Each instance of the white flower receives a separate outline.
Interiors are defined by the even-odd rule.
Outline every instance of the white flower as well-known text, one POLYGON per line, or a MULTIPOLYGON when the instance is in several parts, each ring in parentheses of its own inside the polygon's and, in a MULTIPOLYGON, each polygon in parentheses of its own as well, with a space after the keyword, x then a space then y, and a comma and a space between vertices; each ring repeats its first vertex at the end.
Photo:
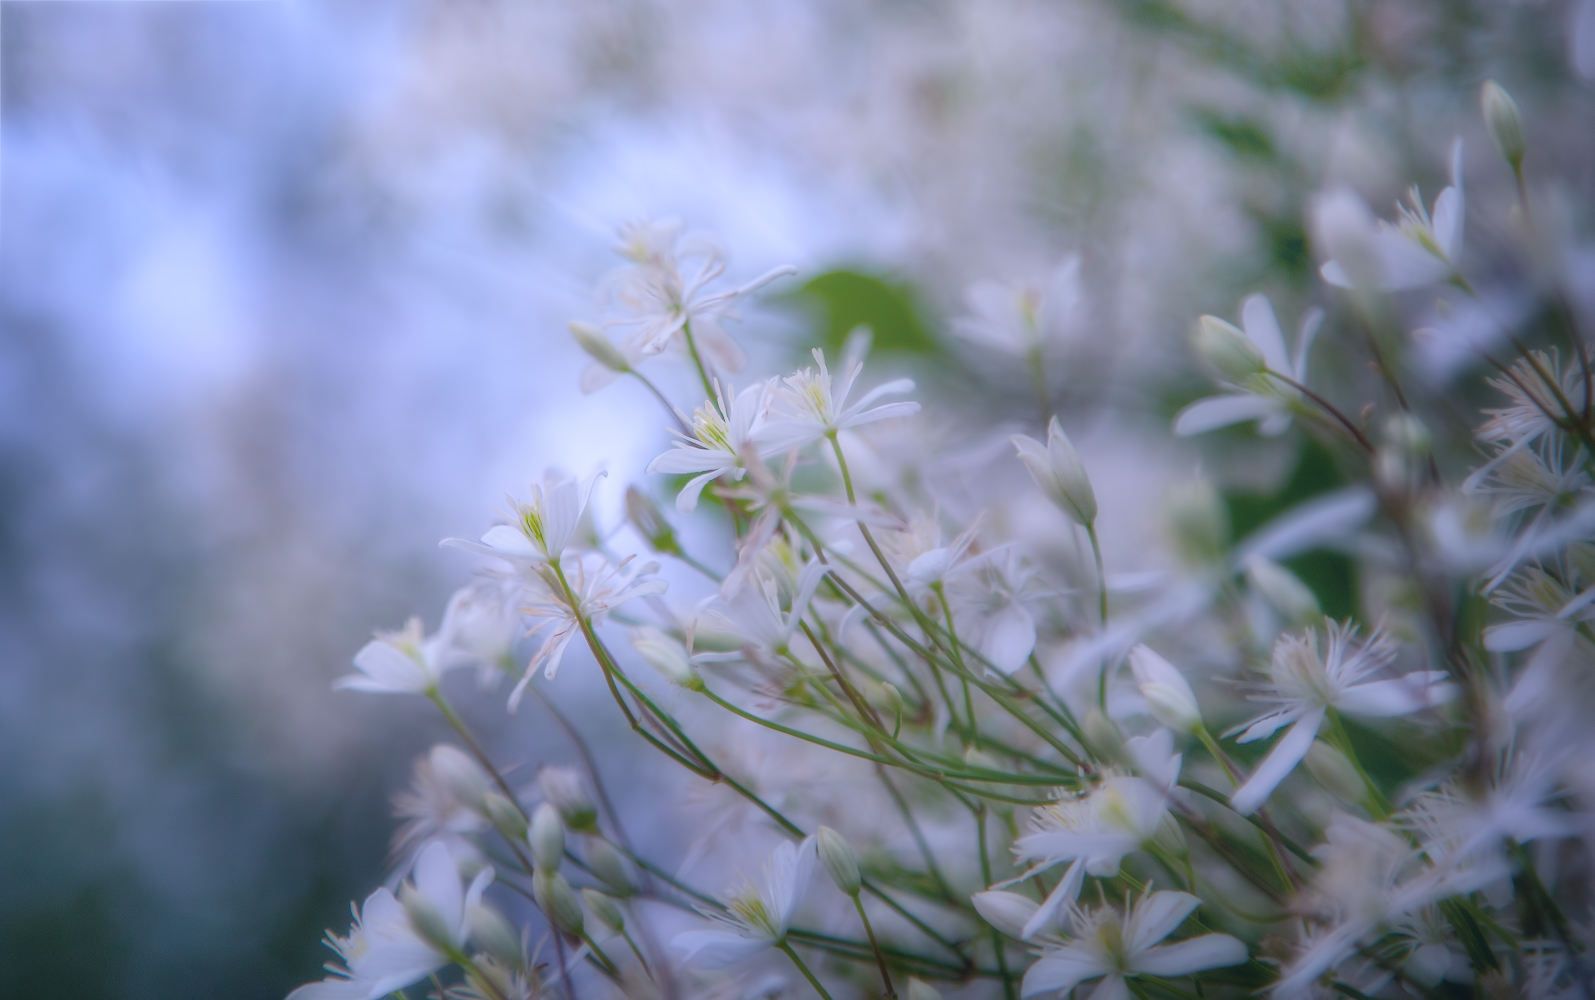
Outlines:
POLYGON ((646 470, 650 474, 700 473, 683 487, 676 500, 677 509, 685 514, 694 511, 702 491, 713 479, 726 477, 733 481, 741 480, 747 471, 745 463, 758 460, 755 438, 762 429, 770 404, 768 383, 760 383, 737 392, 734 388, 715 401, 707 401, 693 414, 691 438, 681 434, 673 448, 652 460, 646 470))
POLYGON ((912 391, 915 385, 911 379, 899 379, 885 383, 868 392, 855 403, 847 406, 847 398, 863 368, 863 357, 868 351, 870 339, 866 330, 851 335, 844 349, 839 372, 834 378, 827 368, 823 351, 817 348, 812 352, 818 369, 806 368, 785 378, 776 392, 778 407, 763 431, 761 439, 769 452, 775 454, 798 448, 843 430, 887 419, 909 416, 919 411, 919 403, 910 401, 873 405, 880 397, 912 391))
POLYGON ((1115 876, 1124 857, 1156 838, 1164 819, 1169 791, 1178 777, 1182 756, 1172 753, 1172 735, 1161 729, 1149 737, 1134 737, 1125 746, 1142 765, 1142 777, 1109 770, 1090 792, 1066 796, 1032 811, 1028 832, 1013 844, 1017 859, 1038 863, 1018 878, 994 887, 1000 889, 1067 861, 1072 862, 1052 892, 1022 928, 1020 936, 1029 940, 1044 928, 1062 906, 1075 901, 1086 874, 1102 877, 1115 876))
POLYGON ((443 633, 426 636, 419 618, 411 618, 403 630, 380 632, 355 655, 353 662, 359 673, 344 676, 334 681, 333 688, 380 693, 410 693, 425 694, 435 689, 444 673, 452 663, 443 633))
POLYGON ((959 574, 948 594, 960 640, 974 648, 988 664, 1005 674, 1013 674, 1025 664, 1036 646, 1036 628, 1034 617, 1024 604, 1034 571, 1022 564, 1011 547, 989 552, 964 564, 965 572, 959 574))
MULTIPOLYGON (((1190 436, 1249 420, 1257 420, 1260 433, 1271 436, 1283 433, 1292 423, 1292 408, 1301 396, 1297 389, 1265 373, 1258 372, 1233 378, 1238 392, 1200 399, 1185 407, 1176 418, 1174 428, 1176 435, 1190 436)), ((1287 355, 1283 337, 1269 299, 1260 294, 1253 294, 1243 302, 1241 316, 1245 339, 1256 349, 1268 371, 1288 376, 1295 382, 1304 384, 1307 378, 1309 353, 1323 317, 1322 310, 1310 309, 1303 317, 1294 360, 1287 355)), ((1204 317, 1204 321, 1224 322, 1211 317, 1204 317)))
POLYGON ((526 614, 542 621, 528 635, 552 628, 509 697, 509 708, 515 710, 526 687, 540 665, 546 664, 545 676, 551 681, 555 678, 567 646, 580 631, 584 620, 595 630, 611 610, 636 597, 661 594, 668 588, 665 581, 652 577, 658 566, 651 562, 636 568, 627 568, 635 557, 628 557, 616 566, 596 553, 565 561, 560 571, 569 587, 569 596, 558 577, 536 576, 528 581, 528 602, 520 609, 526 614))
POLYGON ((1176 732, 1187 733, 1196 731, 1202 724, 1200 709, 1190 686, 1178 669, 1143 643, 1134 647, 1129 654, 1129 662, 1136 684, 1152 715, 1158 722, 1176 732))
POLYGON ((488 778, 476 761, 455 747, 447 744, 438 744, 416 762, 412 791, 395 797, 395 814, 405 821, 394 841, 401 851, 440 838, 464 845, 461 835, 485 829, 487 822, 482 812, 483 797, 488 790, 488 778))
MULTIPOLYGON (((791 637, 806 613, 815 591, 827 571, 827 566, 813 558, 804 565, 787 589, 762 571, 756 571, 751 586, 742 587, 730 599, 720 598, 706 613, 711 624, 736 636, 750 646, 780 655, 787 650, 791 637), (788 597, 787 608, 782 608, 783 589, 788 597)), ((698 661, 737 658, 741 653, 703 653, 693 658, 698 661)))
POLYGON ((726 912, 701 909, 700 913, 719 925, 719 929, 682 932, 673 939, 671 946, 684 952, 684 961, 714 968, 721 968, 736 964, 784 941, 791 919, 808 886, 816 855, 815 839, 811 836, 797 846, 789 841, 779 845, 765 865, 762 884, 756 885, 746 881, 730 892, 726 912))
POLYGON ((1274 703, 1274 709, 1230 731, 1240 733, 1236 742, 1248 742, 1267 737, 1286 725, 1293 726, 1244 784, 1231 795, 1231 805, 1243 815, 1255 812, 1307 753, 1330 709, 1361 717, 1388 717, 1405 715, 1443 703, 1455 694, 1443 671, 1416 671, 1397 678, 1369 681, 1363 679, 1390 666, 1396 655, 1395 645, 1379 630, 1354 650, 1355 628, 1326 620, 1327 652, 1320 656, 1317 630, 1280 638, 1275 644, 1267 683, 1248 696, 1248 700, 1274 703))
POLYGON ((1072 940, 1046 947, 1024 976, 1020 995, 1025 998, 1053 991, 1064 995, 1086 980, 1103 979, 1092 994, 1093 1000, 1128 1000, 1134 995, 1126 980, 1136 976, 1179 977, 1202 971, 1242 964, 1248 960, 1247 947, 1239 940, 1227 934, 1210 933, 1166 945, 1160 945, 1201 904, 1197 898, 1184 892, 1154 892, 1129 903, 1123 916, 1106 906, 1071 913, 1072 940))
POLYGON ((1078 308, 1080 300, 1080 256, 1074 253, 1063 260, 1044 284, 981 282, 970 287, 966 297, 973 315, 955 321, 952 330, 972 343, 1023 358, 1035 357, 1048 342, 1057 340, 1078 308))
POLYGON ((483 535, 480 543, 461 539, 445 539, 441 544, 505 560, 520 570, 532 569, 559 558, 574 539, 581 515, 586 507, 596 479, 607 473, 599 472, 578 481, 550 472, 545 477, 543 483, 532 485, 530 502, 522 503, 510 498, 513 515, 513 524, 495 526, 483 535))
POLYGON ((1089 528, 1094 523, 1097 513, 1097 503, 1089 477, 1073 446, 1054 415, 1049 422, 1046 446, 1026 435, 1014 435, 1011 439, 1020 460, 1027 468, 1036 483, 1053 503, 1076 523, 1089 528))
POLYGON ((328 932, 327 943, 342 958, 345 968, 328 967, 335 974, 320 982, 304 985, 289 995, 289 1000, 373 1000, 419 981, 450 962, 447 950, 463 951, 468 935, 467 919, 493 876, 492 869, 482 869, 466 889, 453 859, 444 843, 434 841, 421 851, 416 863, 414 882, 400 887, 404 903, 385 887, 368 896, 346 938, 328 932))
POLYGON ((1423 839, 1423 850, 1436 864, 1455 865, 1479 859, 1496 860, 1501 842, 1507 838, 1521 844, 1545 837, 1557 838, 1575 835, 1578 829, 1571 814, 1552 805, 1561 792, 1557 761, 1544 756, 1513 750, 1500 755, 1482 787, 1472 787, 1455 780, 1415 795, 1411 805, 1394 818, 1397 823, 1418 833, 1423 839))
POLYGON ((1361 287, 1390 290, 1415 288, 1455 279, 1462 247, 1465 205, 1461 176, 1462 146, 1460 138, 1453 144, 1451 156, 1451 183, 1434 201, 1432 214, 1424 208, 1416 186, 1409 192, 1409 204, 1398 206, 1400 218, 1394 225, 1381 220, 1376 224, 1364 201, 1348 191, 1336 191, 1320 200, 1314 215, 1318 234, 1332 258, 1321 269, 1322 277, 1332 285, 1345 288, 1361 287))
POLYGON ((792 265, 777 267, 739 287, 714 294, 706 288, 726 270, 721 249, 709 238, 696 234, 683 235, 678 220, 644 221, 622 225, 617 251, 630 262, 607 278, 603 287, 611 303, 623 313, 614 323, 636 328, 623 352, 644 356, 660 354, 689 325, 699 347, 714 356, 727 371, 740 370, 744 359, 739 348, 719 330, 718 320, 726 316, 732 302, 785 275, 797 273, 792 265))
POLYGON ((513 588, 485 583, 478 583, 460 589, 451 598, 439 632, 445 638, 451 663, 477 666, 485 683, 509 666, 514 646, 523 629, 520 616, 515 607, 513 588))

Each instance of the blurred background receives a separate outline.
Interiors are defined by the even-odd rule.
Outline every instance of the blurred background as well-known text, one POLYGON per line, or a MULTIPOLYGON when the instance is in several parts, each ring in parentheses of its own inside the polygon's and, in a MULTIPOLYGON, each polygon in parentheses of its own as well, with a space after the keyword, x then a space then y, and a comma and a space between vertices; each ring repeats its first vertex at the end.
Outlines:
MULTIPOLYGON (((1146 479, 1146 461, 1105 443, 1162 434, 1177 407, 1205 391, 1187 358, 1186 330, 1202 311, 1231 317, 1247 291, 1268 291, 1288 329, 1310 304, 1328 305, 1304 211, 1314 192, 1349 183, 1383 215, 1414 180, 1428 203, 1445 182, 1451 138, 1464 137, 1470 231, 1490 239, 1511 181, 1478 120, 1477 86, 1492 75, 1512 90, 1529 120, 1531 168, 1565 205, 1595 205, 1595 1, 814 0, 810 2, 450 0, 0 4, 0 997, 274 999, 321 973, 320 934, 385 877, 393 794, 406 786, 412 760, 446 734, 423 701, 330 691, 372 629, 436 616, 471 564, 437 540, 477 534, 546 467, 611 470, 597 502, 599 522, 616 523, 622 492, 666 439, 652 402, 623 385, 583 397, 566 320, 597 317, 592 288, 613 265, 614 227, 632 218, 677 217, 728 247, 732 281, 796 263, 733 330, 762 367, 785 364, 867 321, 891 365, 912 370, 949 419, 987 425, 1035 423, 1026 373, 949 335, 975 281, 1042 280, 1066 254, 1080 253, 1086 298, 1048 374, 1104 495, 1146 479)), ((1299 440, 1226 467, 1223 451, 1146 449, 1182 477, 1206 463, 1229 487, 1239 527, 1313 487, 1299 440)), ((667 815, 674 789, 628 780, 646 764, 588 671, 567 667, 556 691, 581 729, 608 747, 601 763, 632 816, 667 815)), ((572 763, 572 749, 535 703, 512 716, 463 678, 457 699, 506 761, 572 763)), ((1587 218, 1558 214, 1570 269, 1595 276, 1587 218)), ((1462 368, 1437 355, 1430 390, 1444 393, 1462 368)), ((660 823, 657 855, 679 856, 687 837, 660 823)), ((1322 377, 1355 377, 1329 347, 1322 377)), ((664 370, 666 387, 690 387, 690 372, 664 370)))

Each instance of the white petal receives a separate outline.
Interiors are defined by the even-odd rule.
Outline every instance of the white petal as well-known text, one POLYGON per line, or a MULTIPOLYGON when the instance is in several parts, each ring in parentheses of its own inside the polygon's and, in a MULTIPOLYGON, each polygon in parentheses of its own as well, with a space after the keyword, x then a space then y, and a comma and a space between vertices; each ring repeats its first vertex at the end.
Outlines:
POLYGON ((1435 201, 1432 222, 1436 241, 1451 263, 1455 265, 1462 247, 1464 208, 1462 192, 1457 187, 1446 187, 1435 201))
POLYGON ((869 406, 875 400, 885 395, 899 394, 912 391, 916 386, 912 379, 903 378, 885 383, 867 393, 848 409, 852 411, 861 411, 869 406))
POLYGON ((1406 237, 1390 230, 1381 230, 1373 235, 1372 249, 1381 272, 1380 286, 1387 290, 1399 290, 1422 287, 1444 281, 1452 271, 1449 264, 1406 237))
POLYGON ((330 977, 324 981, 303 985, 289 994, 286 1000, 369 1000, 370 985, 357 980, 330 977))
POLYGON ((1488 650, 1496 652, 1521 651, 1537 644, 1557 633, 1568 629, 1563 622, 1527 620, 1491 626, 1483 630, 1483 645, 1488 650))
POLYGON ((1178 436, 1191 436, 1249 420, 1268 418, 1279 413, 1280 405, 1276 400, 1249 394, 1228 394, 1200 399, 1183 408, 1175 419, 1174 430, 1178 436))
POLYGON ((843 429, 855 427, 887 419, 911 416, 919 411, 921 405, 917 402, 898 402, 881 405, 872 409, 845 415, 838 420, 838 428, 843 429))
POLYGON ((1041 993, 1053 991, 1066 992, 1084 980, 1104 975, 1110 968, 1101 958, 1076 946, 1047 950, 1042 956, 1026 973, 1021 986, 1021 996, 1027 998, 1041 993))
POLYGON ((1282 334, 1270 302, 1266 297, 1260 294, 1252 294, 1243 301, 1241 314, 1243 329, 1247 337, 1261 352, 1268 367, 1275 372, 1287 373, 1291 371, 1282 334))
POLYGON ((1132 955, 1146 950, 1173 933, 1186 918, 1200 903, 1197 897, 1187 893, 1162 891, 1154 893, 1134 908, 1126 938, 1126 948, 1132 955))
POLYGON ((1348 714, 1366 717, 1394 717, 1408 714, 1443 703, 1456 695, 1453 687, 1442 683, 1448 676, 1444 671, 1416 671, 1399 678, 1353 685, 1342 691, 1334 700, 1335 707, 1348 714))
POLYGON ((1328 283, 1336 287, 1345 288, 1350 288, 1354 287, 1345 271, 1338 262, 1331 260, 1322 265, 1320 269, 1321 277, 1328 283))
POLYGON ((986 922, 1010 937, 1022 937, 1023 928, 1039 908, 1039 904, 1027 897, 1017 893, 1000 891, 984 891, 973 895, 972 902, 977 912, 986 922))
POLYGON ((455 929, 464 923, 464 897, 458 868, 444 841, 434 840, 424 848, 417 859, 414 874, 416 889, 434 908, 442 919, 444 926, 455 929))
POLYGON ((1033 618, 1025 608, 1016 602, 1010 604, 988 620, 985 634, 980 645, 981 654, 998 670, 1011 675, 1024 665, 1035 646, 1036 632, 1033 618))
POLYGON ((1235 550, 1234 561, 1237 566, 1243 566, 1251 557, 1260 556, 1274 561, 1318 547, 1328 542, 1344 542, 1371 517, 1377 508, 1377 500, 1371 491, 1358 485, 1315 498, 1292 508, 1246 537, 1235 550))
POLYGON ((1326 711, 1320 707, 1305 714, 1275 747, 1247 781, 1231 795, 1231 805, 1239 814, 1248 815, 1256 811, 1267 799, 1273 791, 1307 754, 1325 717, 1326 711))
POLYGON ((690 480, 685 484, 676 498, 675 505, 678 511, 685 514, 689 514, 695 511, 701 497, 702 492, 710 482, 723 474, 721 470, 711 470, 690 480))
POLYGON ((1205 970, 1244 964, 1248 958, 1248 951, 1244 943, 1229 935, 1214 933, 1155 948, 1132 958, 1131 965, 1134 971, 1166 977, 1174 977, 1205 970))
POLYGON ((736 457, 726 452, 688 445, 672 448, 653 459, 645 469, 647 474, 671 474, 700 473, 713 470, 717 472, 736 467, 736 457))
POLYGON ((1061 906, 1073 902, 1077 897, 1084 878, 1084 861, 1078 858, 1067 869, 1057 885, 1026 923, 1021 931, 1021 937, 1027 940, 1033 937, 1050 923, 1061 906))
POLYGON ((684 952, 683 961, 707 968, 725 968, 742 962, 773 945, 773 941, 765 938, 750 938, 727 931, 708 930, 682 932, 672 940, 671 947, 684 952))
POLYGON ((1133 1000, 1133 995, 1124 977, 1116 972, 1105 977, 1092 993, 1091 1000, 1133 1000))
POLYGON ((389 643, 378 639, 367 643, 354 657, 353 663, 366 677, 352 675, 335 681, 334 687, 371 691, 422 692, 435 683, 435 678, 414 658, 402 652, 389 643))
POLYGON ((542 555, 522 531, 507 525, 495 525, 482 536, 481 542, 495 550, 493 554, 501 556, 510 555, 542 559, 542 555))

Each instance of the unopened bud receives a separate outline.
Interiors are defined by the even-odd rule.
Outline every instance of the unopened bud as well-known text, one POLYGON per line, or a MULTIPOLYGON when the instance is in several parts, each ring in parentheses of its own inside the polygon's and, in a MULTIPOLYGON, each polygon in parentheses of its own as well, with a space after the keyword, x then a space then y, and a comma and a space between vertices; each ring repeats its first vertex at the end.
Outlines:
POLYGON ((579 773, 569 767, 543 766, 538 773, 539 787, 548 802, 552 803, 559 812, 566 826, 572 830, 583 833, 596 832, 597 811, 586 791, 579 773))
POLYGON ((1487 80, 1481 88, 1481 109, 1490 135, 1498 149, 1515 171, 1519 171, 1526 150, 1521 113, 1514 100, 1504 88, 1494 80, 1487 80))
POLYGON ((845 837, 830 827, 820 826, 817 831, 817 848, 821 860, 836 886, 848 896, 857 896, 861 888, 861 877, 856 855, 845 837))
POLYGON ((1175 732, 1191 733, 1203 724, 1200 710, 1192 689, 1179 670, 1161 656, 1143 644, 1135 646, 1129 653, 1129 663, 1138 688, 1154 719, 1175 732))
POLYGON ((547 802, 539 805, 535 811, 530 825, 529 840, 536 868, 540 870, 557 871, 562 863, 565 844, 564 828, 557 810, 547 802))
POLYGON ((906 706, 901 693, 897 687, 889 682, 884 682, 880 685, 884 696, 885 707, 895 716, 900 716, 905 712, 906 706))
POLYGON ((1355 766, 1339 749, 1321 739, 1314 741, 1305 758, 1306 767, 1317 781, 1336 796, 1349 803, 1358 804, 1366 797, 1366 787, 1355 766))
POLYGON ((1094 523, 1098 509, 1093 489, 1083 463, 1055 416, 1049 422, 1046 446, 1024 435, 1014 435, 1011 439, 1017 450, 1019 459, 1024 463, 1036 483, 1055 505, 1078 524, 1089 527, 1094 523))
POLYGON ((1005 891, 984 891, 973 895, 972 901, 979 915, 989 924, 1007 936, 1017 939, 1023 939, 1023 929, 1039 908, 1038 903, 1021 894, 1005 891))
POLYGON ((1189 564, 1199 567, 1210 565, 1221 560, 1228 546, 1230 526, 1227 509, 1215 488, 1204 478, 1173 487, 1169 492, 1167 511, 1177 547, 1189 564))
POLYGON ((690 690, 703 690, 703 682, 690 660, 686 647, 680 642, 658 629, 650 626, 640 626, 630 630, 629 635, 633 646, 646 662, 673 683, 690 690))
POLYGON ((580 321, 571 321, 569 328, 582 350, 600 364, 614 372, 621 373, 629 372, 631 367, 625 356, 596 325, 580 321))
POLYGON ((479 764, 464 752, 449 744, 438 744, 429 751, 424 764, 434 782, 448 793, 454 801, 471 810, 480 808, 481 801, 489 786, 489 779, 479 764))
POLYGON ((523 949, 520 936, 506 918, 495 909, 482 905, 475 905, 467 912, 467 919, 471 939, 479 949, 486 952, 499 962, 511 968, 517 968, 524 963, 523 949))
POLYGON ((1279 564, 1261 557, 1254 557, 1247 562, 1246 575, 1250 587, 1293 624, 1309 624, 1321 620, 1322 614, 1318 600, 1310 588, 1296 575, 1279 564))
POLYGON ((905 993, 906 1000, 942 1000, 941 994, 935 989, 923 981, 917 978, 909 977, 905 993))
POLYGON ((450 928, 433 903, 412 884, 407 882, 400 886, 399 898, 410 924, 416 935, 439 951, 447 952, 458 948, 460 943, 455 940, 454 930, 450 928))
POLYGON ((1004 771, 1004 766, 995 756, 981 749, 971 746, 964 751, 963 758, 964 762, 973 768, 991 771, 1004 771))
POLYGON ((1182 828, 1172 813, 1164 810, 1153 838, 1152 843, 1167 854, 1177 858, 1182 858, 1189 854, 1189 845, 1182 828))
POLYGON ((633 484, 626 489, 625 504, 627 518, 633 527, 656 552, 679 553, 680 549, 673 529, 656 503, 633 484))
POLYGON ((525 815, 519 807, 504 796, 495 792, 488 792, 483 798, 484 811, 495 828, 500 834, 513 843, 523 842, 527 839, 528 825, 525 815))
POLYGON ((580 937, 584 927, 584 916, 580 900, 565 878, 559 872, 538 868, 533 877, 533 894, 535 900, 551 923, 559 930, 574 937, 580 937))
POLYGON ((1082 729, 1092 748, 1099 754, 1115 761, 1126 762, 1128 758, 1122 735, 1117 725, 1096 706, 1091 706, 1082 723, 1082 729))
POLYGON ((624 914, 612 898, 594 889, 584 888, 581 892, 581 897, 588 911, 610 931, 618 933, 624 928, 624 914))
POLYGON ((1422 421, 1410 414, 1398 413, 1390 417, 1386 422, 1383 435, 1385 442, 1408 453, 1416 455, 1428 452, 1432 445, 1432 435, 1422 421))
POLYGON ((625 861, 619 853, 608 841, 598 838, 587 840, 585 853, 587 865, 612 894, 624 897, 636 894, 637 888, 625 861))
POLYGON ((1204 315, 1198 321, 1192 339, 1194 349, 1200 358, 1227 380, 1238 383, 1262 373, 1266 367, 1264 356, 1239 328, 1212 315, 1204 315))

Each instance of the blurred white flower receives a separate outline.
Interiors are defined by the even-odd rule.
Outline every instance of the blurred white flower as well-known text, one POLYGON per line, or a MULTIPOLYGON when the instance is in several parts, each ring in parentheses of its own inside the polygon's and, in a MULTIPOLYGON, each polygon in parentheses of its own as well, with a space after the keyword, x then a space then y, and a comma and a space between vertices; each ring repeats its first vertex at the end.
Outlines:
POLYGON ((444 843, 434 842, 421 851, 416 863, 414 882, 401 886, 398 899, 384 886, 368 896, 346 938, 328 932, 326 944, 339 954, 345 968, 328 967, 335 974, 318 983, 307 984, 289 995, 289 1000, 374 1000, 425 978, 451 961, 448 952, 462 953, 468 937, 467 917, 494 876, 492 869, 482 869, 466 889, 453 859, 444 843))
POLYGON ((1407 204, 1398 206, 1400 219, 1393 225, 1381 220, 1376 224, 1364 201, 1348 191, 1336 191, 1319 200, 1314 218, 1319 237, 1332 259, 1320 268, 1324 280, 1339 287, 1396 290, 1415 288, 1457 279, 1462 248, 1465 207, 1462 183, 1462 144, 1460 138, 1453 143, 1451 155, 1451 184, 1436 197, 1432 214, 1425 209, 1416 186, 1410 191, 1407 204))
POLYGON ((487 775, 475 760, 451 744, 438 744, 417 761, 411 791, 395 796, 395 814, 404 821, 395 838, 396 850, 404 852, 430 841, 445 840, 451 848, 466 846, 462 835, 486 829, 487 822, 483 813, 483 798, 489 788, 487 775))
POLYGON ((972 343, 1021 358, 1032 359, 1047 345, 1060 339, 1080 304, 1080 256, 1073 254, 1064 259, 1043 284, 981 282, 969 287, 966 298, 972 315, 953 321, 953 331, 972 343))
POLYGON ((810 836, 796 846, 788 840, 778 846, 766 863, 761 884, 745 882, 730 892, 726 911, 700 909, 700 913, 718 925, 718 929, 689 931, 676 935, 671 946, 684 952, 684 961, 712 968, 722 968, 736 964, 784 941, 791 920, 808 887, 816 855, 815 839, 810 836))
POLYGON ((1245 944, 1228 934, 1210 933, 1166 945, 1161 944, 1201 904, 1198 898, 1187 893, 1160 891, 1127 902, 1123 916, 1109 906, 1072 911, 1069 922, 1070 940, 1046 946, 1024 977, 1020 996, 1029 997, 1048 992, 1068 993, 1085 980, 1103 979, 1092 994, 1093 1000, 1128 1000, 1136 994, 1126 981, 1134 976, 1179 977, 1202 971, 1242 964, 1249 958, 1245 944))
POLYGON ((1354 716, 1385 717, 1405 715, 1444 703, 1456 693, 1443 671, 1416 671, 1397 678, 1368 681, 1363 678, 1388 668, 1396 657, 1396 646, 1379 630, 1354 649, 1355 628, 1326 619, 1327 651, 1321 655, 1317 630, 1309 630, 1298 636, 1283 636, 1275 643, 1266 684, 1258 685, 1248 700, 1275 704, 1272 710, 1229 731, 1242 743, 1265 738, 1288 724, 1292 727, 1247 780, 1230 796, 1233 807, 1242 814, 1254 813, 1305 756, 1331 708, 1354 716))
MULTIPOLYGON (((1190 436, 1249 420, 1257 420, 1259 433, 1270 436, 1281 434, 1292 424, 1292 408, 1300 401, 1300 391, 1263 372, 1229 376, 1238 392, 1200 399, 1186 406, 1176 417, 1174 428, 1176 435, 1190 436)), ((1268 299, 1260 294, 1253 294, 1242 303, 1241 317, 1245 340, 1256 349, 1268 371, 1287 376, 1297 383, 1306 384, 1309 354, 1323 317, 1321 309, 1311 309, 1303 316, 1294 359, 1288 356, 1276 316, 1268 299)), ((1204 321, 1227 325, 1213 317, 1203 317, 1204 321)))
POLYGON ((1036 645, 1036 627, 1034 618, 1026 604, 1034 571, 1022 562, 1011 548, 1001 548, 966 562, 948 590, 947 596, 961 640, 977 650, 987 663, 1005 674, 1013 674, 1027 662, 1036 645))
POLYGON ((449 655, 446 636, 441 633, 426 637, 420 618, 411 618, 403 630, 380 632, 357 653, 352 662, 359 672, 334 680, 333 689, 385 693, 406 693, 425 694, 435 690, 444 672, 459 661, 449 655))

